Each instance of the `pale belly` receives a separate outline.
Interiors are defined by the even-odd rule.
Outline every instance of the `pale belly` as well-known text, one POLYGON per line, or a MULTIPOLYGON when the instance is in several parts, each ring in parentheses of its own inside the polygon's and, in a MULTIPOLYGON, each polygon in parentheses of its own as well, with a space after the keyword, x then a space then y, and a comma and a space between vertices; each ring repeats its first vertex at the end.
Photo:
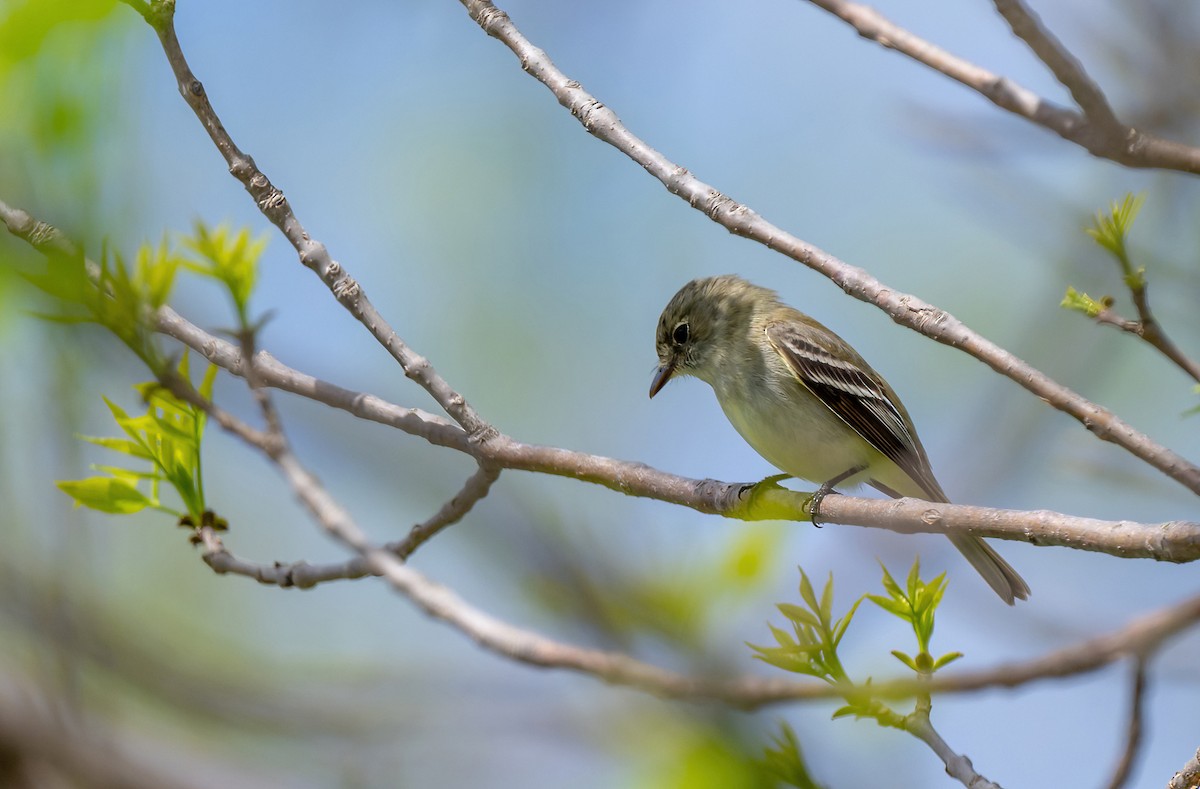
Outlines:
MULTIPOLYGON (((740 435, 767 461, 789 475, 820 484, 858 466, 875 467, 892 464, 807 391, 794 393, 787 401, 774 397, 760 398, 754 407, 739 407, 734 404, 747 398, 717 395, 725 414, 740 435)), ((864 472, 842 483, 838 487, 849 487, 861 483, 868 475, 864 472)))

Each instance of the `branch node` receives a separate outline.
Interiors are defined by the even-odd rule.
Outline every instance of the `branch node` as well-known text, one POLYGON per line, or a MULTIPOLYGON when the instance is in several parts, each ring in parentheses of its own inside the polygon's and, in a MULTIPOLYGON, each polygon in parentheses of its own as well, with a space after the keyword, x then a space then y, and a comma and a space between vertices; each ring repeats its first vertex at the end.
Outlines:
POLYGON ((509 21, 508 14, 491 3, 485 0, 471 4, 469 12, 486 34, 493 37, 498 37, 498 28, 509 21))
POLYGON ((941 510, 937 508, 928 508, 921 513, 921 521, 926 524, 932 526, 940 525, 944 520, 944 516, 941 510))

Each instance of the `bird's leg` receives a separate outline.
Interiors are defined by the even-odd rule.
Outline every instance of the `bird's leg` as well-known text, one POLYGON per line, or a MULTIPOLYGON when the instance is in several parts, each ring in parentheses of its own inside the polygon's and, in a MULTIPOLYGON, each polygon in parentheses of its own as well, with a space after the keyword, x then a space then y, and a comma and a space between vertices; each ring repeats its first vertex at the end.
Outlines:
POLYGON ((866 463, 849 469, 822 484, 810 499, 808 506, 811 521, 815 527, 820 527, 818 521, 820 505, 824 498, 831 493, 836 493, 835 486, 861 472, 867 468, 866 463))

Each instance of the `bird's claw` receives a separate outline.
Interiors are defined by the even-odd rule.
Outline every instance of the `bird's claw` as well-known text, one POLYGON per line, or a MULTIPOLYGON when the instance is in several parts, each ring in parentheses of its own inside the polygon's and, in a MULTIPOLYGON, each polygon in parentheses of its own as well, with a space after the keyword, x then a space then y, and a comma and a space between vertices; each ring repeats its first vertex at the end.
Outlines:
POLYGON ((830 483, 825 483, 819 487, 809 500, 807 507, 809 511, 811 523, 817 528, 822 528, 819 519, 821 502, 829 495, 840 495, 832 486, 830 483))

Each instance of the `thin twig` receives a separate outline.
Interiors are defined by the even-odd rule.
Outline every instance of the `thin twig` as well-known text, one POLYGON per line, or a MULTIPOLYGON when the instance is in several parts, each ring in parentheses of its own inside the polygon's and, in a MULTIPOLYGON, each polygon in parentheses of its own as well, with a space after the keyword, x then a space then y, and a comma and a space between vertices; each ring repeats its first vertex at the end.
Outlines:
MULTIPOLYGON (((1085 109, 1100 114, 1091 116, 1057 104, 1006 78, 950 53, 896 25, 869 6, 845 0, 808 0, 814 5, 847 22, 859 35, 927 66, 975 91, 998 107, 1055 133, 1064 139, 1082 147, 1092 154, 1130 167, 1164 169, 1200 174, 1200 148, 1159 137, 1119 123, 1111 124, 1093 118, 1104 116, 1078 79, 1072 93, 1085 109)), ((1063 77, 1070 79, 1067 69, 1062 68, 1063 77)))
POLYGON ((1146 659, 1139 655, 1134 661, 1132 672, 1129 710, 1127 719, 1125 747, 1108 784, 1108 789, 1122 789, 1127 783, 1132 773, 1133 763, 1142 744, 1144 732, 1144 703, 1146 692, 1146 659))
MULTIPOLYGON (((1131 427, 1111 412, 1087 400, 969 328, 947 312, 887 286, 863 270, 850 265, 766 221, 749 208, 724 195, 650 147, 623 124, 615 112, 556 67, 545 52, 533 45, 505 13, 488 0, 459 0, 485 33, 503 43, 516 55, 524 71, 547 87, 561 104, 571 112, 589 133, 623 152, 683 200, 735 234, 752 239, 823 274, 852 296, 879 307, 894 321, 947 345, 966 352, 1058 409, 1074 417, 1099 438, 1116 443, 1192 491, 1200 494, 1200 468, 1131 427)), ((1200 173, 1200 151, 1195 165, 1200 173)))
POLYGON ((255 363, 256 355, 256 332, 248 327, 242 327, 238 333, 240 356, 249 362, 243 369, 244 373, 243 377, 263 416, 267 435, 276 441, 284 441, 281 418, 270 395, 269 389, 263 382, 258 374, 255 363))
MULTIPOLYGON (((228 551, 215 531, 207 527, 201 530, 201 541, 205 548, 203 559, 215 571, 222 574, 230 573, 249 577, 261 583, 286 588, 307 589, 328 581, 360 579, 372 574, 367 562, 361 555, 342 562, 314 565, 301 561, 292 563, 256 564, 241 560, 228 551)), ((405 560, 421 545, 435 534, 463 518, 479 500, 486 496, 499 474, 499 469, 489 466, 480 466, 466 482, 461 490, 427 520, 414 526, 408 536, 401 540, 385 544, 382 548, 405 560)))
POLYGON ((450 499, 432 516, 421 524, 415 525, 404 539, 387 545, 385 548, 401 558, 407 558, 419 547, 443 529, 457 522, 469 512, 478 501, 485 497, 500 474, 500 467, 485 463, 480 465, 455 496, 450 499))
POLYGON ((970 789, 1002 789, 1002 787, 978 773, 969 758, 953 750, 934 728, 927 715, 909 715, 905 722, 905 730, 927 744, 943 763, 947 774, 970 789))
POLYGON ((1147 287, 1143 285, 1137 288, 1130 288, 1132 299, 1139 313, 1139 320, 1126 319, 1110 307, 1101 310, 1094 319, 1099 323, 1114 326, 1122 331, 1135 335, 1159 351, 1194 380, 1200 383, 1200 364, 1188 356, 1173 342, 1153 315, 1148 302, 1147 287))
POLYGON ((1021 0, 994 0, 996 9, 1009 25, 1014 34, 1026 43, 1042 63, 1046 65, 1062 85, 1067 88, 1076 103, 1089 121, 1109 130, 1119 131, 1120 124, 1106 97, 1100 87, 1088 74, 1082 64, 1021 0))

